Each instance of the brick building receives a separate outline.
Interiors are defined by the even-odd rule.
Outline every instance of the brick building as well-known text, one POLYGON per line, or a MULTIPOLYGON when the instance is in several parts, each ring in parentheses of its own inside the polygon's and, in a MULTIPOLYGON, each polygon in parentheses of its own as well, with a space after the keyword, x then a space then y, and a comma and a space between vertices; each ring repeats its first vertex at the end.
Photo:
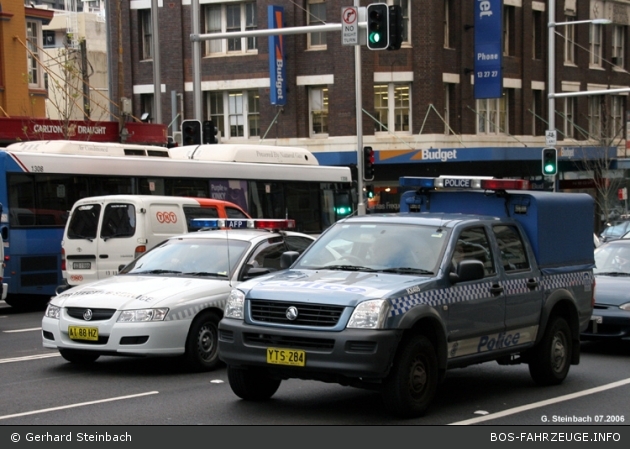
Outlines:
MULTIPOLYGON (((525 177, 539 181, 538 188, 550 188, 550 179, 541 176, 541 149, 547 145, 546 132, 549 118, 548 93, 549 4, 555 4, 555 93, 564 93, 630 88, 628 69, 628 27, 630 23, 630 0, 422 0, 387 0, 388 5, 400 5, 403 13, 404 41, 397 51, 373 51, 360 46, 360 77, 355 73, 355 45, 343 45, 341 27, 336 31, 282 35, 286 75, 286 105, 273 105, 268 38, 261 35, 200 41, 200 92, 195 92, 191 0, 158 1, 158 37, 153 34, 151 0, 108 3, 112 98, 130 97, 134 116, 147 112, 155 117, 154 56, 159 50, 162 122, 176 128, 182 119, 212 120, 218 129, 221 143, 258 142, 268 144, 305 146, 315 153, 322 164, 356 165, 358 133, 364 145, 376 149, 375 186, 382 190, 395 184, 401 175, 469 174, 525 177), (498 39, 502 73, 499 98, 477 98, 475 92, 476 34, 480 29, 476 16, 480 8, 490 8, 501 17, 498 39), (361 133, 357 132, 357 98, 361 98, 361 133), (195 98, 200 98, 202 117, 195 117, 195 98), (607 18, 610 25, 579 22, 607 18), (360 78, 360 96, 354 90, 360 78)), ((614 168, 625 155, 626 91, 614 94, 582 95, 555 99, 560 188, 573 188, 572 179, 595 177, 590 162, 603 162, 603 170, 614 168)), ((268 2, 198 0, 199 35, 268 29, 268 2)), ((272 4, 283 8, 283 28, 289 28, 341 23, 342 8, 353 5, 352 0, 277 0, 272 4)))

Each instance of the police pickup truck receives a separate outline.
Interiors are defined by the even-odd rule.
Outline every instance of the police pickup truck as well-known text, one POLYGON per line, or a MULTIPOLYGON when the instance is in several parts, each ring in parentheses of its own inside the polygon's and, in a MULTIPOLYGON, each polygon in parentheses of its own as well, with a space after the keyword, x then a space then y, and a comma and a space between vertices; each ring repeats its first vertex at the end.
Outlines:
POLYGON ((285 378, 311 379, 381 391, 387 411, 399 417, 417 417, 426 412, 448 370, 490 361, 505 365, 527 363, 532 379, 539 385, 557 385, 566 378, 570 365, 580 363, 579 333, 587 328, 592 312, 595 283, 593 274, 594 258, 592 245, 594 202, 588 194, 527 191, 528 182, 521 180, 441 177, 437 178, 401 178, 401 186, 407 190, 401 197, 401 213, 355 216, 339 221, 325 231, 302 255, 284 253, 291 268, 242 283, 231 291, 223 318, 219 324, 219 356, 227 365, 229 383, 235 395, 246 400, 264 400, 271 397, 285 378), (568 220, 560 226, 559 217, 568 220))

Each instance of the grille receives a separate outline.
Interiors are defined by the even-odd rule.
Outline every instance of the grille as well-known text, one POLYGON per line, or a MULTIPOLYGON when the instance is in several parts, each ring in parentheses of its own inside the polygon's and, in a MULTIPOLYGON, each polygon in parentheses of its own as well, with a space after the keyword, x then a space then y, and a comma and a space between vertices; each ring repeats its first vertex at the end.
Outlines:
POLYGON ((279 324, 289 324, 295 326, 305 326, 332 327, 337 324, 344 309, 342 306, 319 305, 315 304, 278 302, 274 301, 252 300, 250 303, 251 316, 254 321, 279 324), (294 320, 287 319, 286 314, 287 309, 292 306, 298 309, 298 317, 294 320))
POLYGON ((299 349, 329 351, 333 349, 335 343, 333 339, 325 339, 307 338, 288 336, 279 336, 256 333, 243 333, 243 339, 245 344, 253 346, 265 346, 263 347, 276 346, 299 349))
POLYGON ((115 309, 104 309, 88 308, 70 307, 66 309, 67 315, 73 318, 77 319, 84 320, 83 316, 86 310, 92 310, 92 318, 88 321, 98 321, 107 320, 111 318, 116 311, 115 309))

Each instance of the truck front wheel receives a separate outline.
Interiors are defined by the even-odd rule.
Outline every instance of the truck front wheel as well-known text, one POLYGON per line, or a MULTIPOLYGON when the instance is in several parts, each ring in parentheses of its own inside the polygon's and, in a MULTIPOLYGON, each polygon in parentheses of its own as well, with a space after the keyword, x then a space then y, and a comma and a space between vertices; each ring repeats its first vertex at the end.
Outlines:
POLYGON ((391 372, 384 383, 382 394, 386 409, 391 413, 402 418, 410 418, 422 415, 426 410, 436 394, 439 375, 435 350, 429 340, 423 336, 414 336, 401 348, 391 372))
POLYGON ((273 396, 281 384, 281 380, 268 377, 263 371, 254 368, 244 369, 234 368, 228 365, 227 370, 228 380, 231 388, 236 395, 244 400, 257 401, 267 400, 273 396))
POLYGON ((572 349, 571 331, 567 322, 564 318, 558 316, 552 319, 546 329, 543 337, 531 356, 529 367, 530 374, 533 380, 540 385, 556 385, 561 383, 566 377, 569 371, 572 349))

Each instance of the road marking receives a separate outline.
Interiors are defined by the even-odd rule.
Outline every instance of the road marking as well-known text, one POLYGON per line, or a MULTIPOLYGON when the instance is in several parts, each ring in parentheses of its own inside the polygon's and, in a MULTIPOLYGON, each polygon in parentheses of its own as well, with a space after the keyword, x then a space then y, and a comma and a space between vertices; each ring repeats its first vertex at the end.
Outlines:
POLYGON ((133 395, 122 396, 99 400, 80 403, 44 409, 37 410, 9 415, 0 416, 0 420, 8 419, 18 417, 26 416, 36 414, 73 408, 89 405, 99 404, 103 403, 116 401, 120 400, 136 398, 149 395, 158 394, 158 391, 152 391, 133 395))
POLYGON ((487 415, 453 423, 448 424, 451 425, 464 425, 475 424, 480 422, 487 421, 503 417, 552 404, 561 402, 592 394, 610 389, 619 387, 630 383, 630 378, 626 379, 604 385, 579 392, 574 393, 526 405, 487 415))
POLYGON ((42 329, 43 328, 40 327, 36 328, 21 329, 13 330, 7 330, 1 331, 4 333, 12 333, 25 332, 34 331, 38 331, 42 329))
POLYGON ((3 363, 19 362, 24 361, 42 359, 44 358, 57 357, 61 355, 57 352, 55 353, 39 354, 35 355, 27 356, 12 358, 0 359, 0 364, 3 363))

